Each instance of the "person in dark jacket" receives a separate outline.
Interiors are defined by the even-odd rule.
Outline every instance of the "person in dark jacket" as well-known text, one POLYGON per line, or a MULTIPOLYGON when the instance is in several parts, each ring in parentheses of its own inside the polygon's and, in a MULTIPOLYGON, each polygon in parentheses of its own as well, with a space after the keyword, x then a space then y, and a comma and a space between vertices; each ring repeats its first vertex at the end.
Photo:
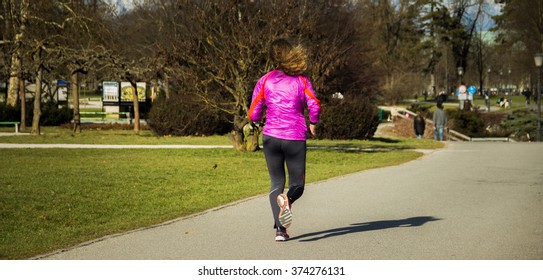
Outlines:
POLYGON ((422 139, 425 129, 425 120, 420 111, 419 111, 414 119, 414 127, 415 133, 418 139, 422 139))
POLYGON ((433 114, 433 120, 435 128, 434 133, 434 139, 436 140, 443 141, 444 139, 444 131, 447 126, 447 117, 445 112, 443 109, 443 105, 440 103, 437 104, 437 109, 433 114))

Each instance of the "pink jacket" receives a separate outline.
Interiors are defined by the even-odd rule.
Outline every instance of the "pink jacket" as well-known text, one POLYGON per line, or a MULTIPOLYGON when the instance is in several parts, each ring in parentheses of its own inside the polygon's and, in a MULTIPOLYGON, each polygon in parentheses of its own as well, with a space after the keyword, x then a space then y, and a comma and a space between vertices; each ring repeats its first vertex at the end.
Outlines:
POLYGON ((249 118, 254 122, 258 121, 262 118, 264 104, 266 109, 266 119, 263 134, 273 137, 288 140, 306 140, 307 128, 303 110, 307 107, 309 111, 309 119, 311 123, 316 123, 319 121, 320 107, 320 102, 316 97, 311 84, 308 78, 304 76, 291 76, 287 75, 280 70, 273 70, 260 78, 255 86, 252 97, 252 102, 248 114, 249 118))

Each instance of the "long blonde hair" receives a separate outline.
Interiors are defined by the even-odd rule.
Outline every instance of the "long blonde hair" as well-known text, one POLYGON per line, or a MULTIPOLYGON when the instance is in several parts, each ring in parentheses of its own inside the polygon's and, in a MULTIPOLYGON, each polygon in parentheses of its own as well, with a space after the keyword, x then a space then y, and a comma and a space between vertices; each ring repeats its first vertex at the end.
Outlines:
POLYGON ((275 66, 280 69, 288 75, 292 76, 296 76, 302 74, 307 70, 308 66, 306 50, 300 45, 294 46, 289 42, 285 39, 278 39, 273 41, 270 45, 269 50, 269 55, 270 59, 275 66))

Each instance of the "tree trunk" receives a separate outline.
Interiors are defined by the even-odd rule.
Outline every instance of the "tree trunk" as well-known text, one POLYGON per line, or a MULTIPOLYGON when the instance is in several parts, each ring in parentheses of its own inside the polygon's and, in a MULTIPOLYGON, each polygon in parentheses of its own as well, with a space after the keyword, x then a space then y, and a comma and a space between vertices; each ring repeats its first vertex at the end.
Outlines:
POLYGON ((164 85, 163 83, 164 91, 166 99, 169 99, 170 95, 169 88, 169 76, 166 72, 164 75, 164 85))
POLYGON ((134 88, 133 101, 134 121, 134 132, 139 133, 140 129, 140 121, 139 102, 138 97, 137 84, 134 82, 130 82, 133 88, 134 88))
POLYGON ((19 74, 21 65, 20 64, 20 60, 16 53, 12 54, 10 70, 10 76, 8 84, 6 104, 10 106, 15 107, 17 104, 17 97, 19 93, 19 74))
POLYGON ((238 114, 234 118, 234 129, 230 135, 230 139, 233 146, 236 151, 247 152, 252 152, 256 151, 260 149, 259 145, 259 141, 260 129, 257 127, 249 119, 238 114))
POLYGON ((151 95, 151 101, 154 102, 154 101, 157 97, 159 94, 160 88, 159 90, 158 80, 154 79, 151 83, 152 83, 151 88, 152 86, 151 95))
POLYGON ((72 92, 73 109, 74 113, 73 118, 73 133, 79 134, 81 131, 80 115, 79 96, 78 84, 79 82, 78 77, 78 73, 77 71, 73 71, 70 78, 71 94, 72 92))
POLYGON ((19 88, 21 107, 21 112, 20 127, 20 131, 23 132, 26 130, 26 91, 24 79, 20 79, 20 84, 19 88))
POLYGON ((36 81, 36 88, 34 100, 33 111, 33 116, 31 134, 34 135, 40 135, 40 127, 41 109, 41 105, 42 85, 42 81, 43 69, 40 67, 37 74, 36 81))
MULTIPOLYGON (((13 28, 20 33, 16 33, 14 42, 15 50, 11 55, 10 74, 8 87, 7 92, 7 97, 6 104, 15 107, 17 103, 19 92, 19 79, 21 71, 22 43, 24 36, 26 28, 26 24, 28 16, 29 6, 29 0, 22 0, 20 4, 20 19, 19 17, 20 25, 18 28, 16 27, 13 28)), ((12 22, 14 25, 17 20, 13 20, 12 22)))

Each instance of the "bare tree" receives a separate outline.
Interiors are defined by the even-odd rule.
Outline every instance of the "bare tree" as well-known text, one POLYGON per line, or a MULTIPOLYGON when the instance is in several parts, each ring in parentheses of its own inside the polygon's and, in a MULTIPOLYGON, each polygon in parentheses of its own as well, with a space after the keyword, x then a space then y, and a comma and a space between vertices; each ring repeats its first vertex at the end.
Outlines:
MULTIPOLYGON (((486 86, 485 85, 485 80, 488 80, 487 76, 491 74, 488 72, 492 65, 491 60, 494 48, 492 47, 492 43, 488 35, 485 18, 488 15, 483 14, 479 23, 477 23, 477 29, 473 37, 471 57, 474 65, 472 73, 475 73, 474 77, 476 76, 479 87, 480 90, 484 90, 486 94, 490 95, 490 89, 485 87, 489 87, 488 83, 486 86)), ((475 82, 476 79, 472 78, 472 82, 475 82)), ((490 98, 489 96, 486 98, 490 98)))
POLYGON ((43 50, 41 46, 36 49, 34 54, 36 65, 34 66, 36 71, 36 89, 34 99, 33 121, 32 124, 31 134, 36 135, 40 135, 40 125, 42 96, 42 84, 44 67, 42 63, 42 54, 43 50))
POLYGON ((431 82, 432 87, 437 84, 448 89, 459 81, 457 67, 462 67, 465 74, 471 67, 470 55, 474 43, 476 42, 477 27, 480 23, 485 10, 486 2, 482 0, 457 0, 453 1, 419 0, 416 2, 423 7, 420 14, 420 20, 423 25, 426 32, 425 37, 425 42, 429 45, 430 53, 424 59, 429 62, 425 70, 432 77, 431 82), (445 80, 445 83, 436 81, 436 73, 440 74, 441 80, 445 80), (457 79, 450 78, 450 71, 457 79))
POLYGON ((475 33, 477 25, 481 16, 483 13, 484 0, 459 0, 455 2, 451 11, 450 26, 451 30, 456 32, 450 32, 449 40, 450 40, 455 61, 457 67, 463 67, 464 71, 467 71, 468 67, 468 60, 467 60, 473 40, 472 39, 475 33))
POLYGON ((148 1, 143 3, 136 3, 134 8, 129 13, 123 14, 111 25, 111 29, 114 34, 112 42, 108 47, 111 51, 108 66, 117 78, 128 81, 134 90, 132 105, 134 112, 134 132, 140 132, 140 102, 138 97, 137 82, 143 82, 156 84, 159 79, 165 81, 166 94, 168 97, 168 78, 172 63, 171 54, 172 39, 169 35, 173 35, 172 31, 177 27, 172 21, 175 16, 171 13, 175 10, 175 1, 148 1), (169 20, 169 24, 164 23, 169 20))
POLYGON ((414 5, 416 1, 405 0, 399 1, 381 0, 370 2, 365 10, 368 16, 374 23, 374 30, 371 38, 374 48, 373 55, 376 60, 376 64, 375 69, 379 76, 382 85, 381 88, 386 100, 396 103, 416 92, 415 88, 421 88, 422 80, 421 74, 427 59, 422 59, 424 50, 423 29, 416 24, 419 13, 418 6, 414 5))
POLYGON ((11 20, 8 22, 13 25, 9 27, 13 30, 14 34, 13 46, 11 52, 9 78, 7 93, 6 104, 14 107, 16 106, 19 94, 19 87, 22 68, 21 61, 23 54, 23 42, 26 32, 28 18, 29 4, 29 0, 22 0, 18 3, 7 1, 3 2, 10 15, 11 20))
MULTIPOLYGON (((258 132, 250 139, 246 139, 242 132, 248 126, 256 128, 246 116, 250 101, 252 90, 257 79, 272 67, 267 60, 267 48, 270 42, 279 37, 287 37, 308 47, 312 68, 309 74, 320 96, 330 96, 337 91, 354 94, 369 94, 376 80, 372 66, 376 64, 367 49, 371 46, 368 29, 359 27, 373 23, 360 18, 363 5, 349 0, 281 1, 250 0, 245 1, 233 0, 222 1, 170 0, 141 1, 134 9, 113 18, 103 1, 72 0, 68 1, 45 1, 31 7, 28 19, 31 25, 24 42, 28 48, 26 56, 33 59, 32 73, 39 75, 38 69, 48 69, 59 77, 70 80, 74 112, 74 133, 80 132, 79 93, 79 73, 98 73, 130 81, 133 85, 138 81, 161 81, 167 96, 181 92, 190 93, 205 107, 223 111, 231 116, 234 127, 232 138, 235 147, 240 150, 253 150, 256 146, 258 132), (41 49, 40 56, 30 56, 37 49, 41 49)), ((135 130, 139 130, 138 102, 134 101, 136 123, 135 130)), ((406 15, 413 12, 404 4, 406 15)), ((406 42, 414 42, 416 37, 406 38, 406 42)), ((406 50, 410 47, 401 45, 406 50)))
MULTIPOLYGON (((102 0, 40 1, 29 5, 29 0, 14 1, 2 0, 4 33, 0 43, 8 54, 4 62, 4 69, 9 68, 9 80, 7 105, 16 106, 18 96, 17 92, 19 87, 24 90, 22 78, 23 73, 30 73, 30 80, 36 80, 37 87, 34 105, 33 134, 39 135, 41 96, 44 70, 52 71, 55 78, 69 77, 72 82, 71 86, 74 104, 74 132, 80 132, 78 73, 87 73, 98 68, 97 61, 109 52, 104 47, 110 34, 108 21, 110 12, 110 6, 102 0), (33 63, 22 64, 23 59, 33 63)), ((23 114, 25 104, 21 104, 23 114)))
POLYGON ((515 43, 521 43, 526 50, 525 54, 531 58, 535 52, 543 52, 543 3, 540 1, 508 1, 503 8, 503 13, 493 18, 497 21, 497 28, 494 30, 500 33, 498 40, 502 42, 507 46, 510 46, 515 43))
POLYGON ((54 39, 54 47, 50 50, 56 54, 59 61, 67 66, 74 109, 73 126, 74 133, 81 133, 81 121, 79 101, 79 75, 88 73, 100 67, 99 62, 109 55, 109 51, 104 46, 108 44, 108 40, 111 36, 107 22, 107 7, 103 5, 99 5, 98 1, 81 1, 59 2, 60 12, 63 20, 60 24, 56 23, 50 22, 51 27, 54 27, 59 33, 54 39))
MULTIPOLYGON (((156 54, 164 56, 166 49, 169 53, 169 57, 154 57, 169 69, 164 76, 176 81, 179 86, 179 90, 192 93, 205 106, 223 111, 232 116, 234 129, 230 135, 235 148, 242 151, 256 149, 258 133, 253 133, 248 140, 242 130, 247 127, 256 128, 247 117, 247 113, 253 88, 258 78, 272 67, 267 61, 267 48, 270 42, 279 37, 288 37, 307 46, 313 66, 310 74, 315 87, 320 90, 325 88, 327 78, 332 77, 338 66, 346 64, 352 49, 351 41, 354 35, 355 26, 347 21, 356 10, 350 1, 236 1, 232 0, 219 2, 209 1, 182 0, 175 2, 175 6, 170 6, 177 11, 170 14, 173 18, 167 20, 173 24, 168 28, 170 44, 160 43, 163 51, 156 54), (338 11, 343 11, 343 18, 338 11)), ((163 5, 171 5, 172 1, 164 1, 163 5)))

